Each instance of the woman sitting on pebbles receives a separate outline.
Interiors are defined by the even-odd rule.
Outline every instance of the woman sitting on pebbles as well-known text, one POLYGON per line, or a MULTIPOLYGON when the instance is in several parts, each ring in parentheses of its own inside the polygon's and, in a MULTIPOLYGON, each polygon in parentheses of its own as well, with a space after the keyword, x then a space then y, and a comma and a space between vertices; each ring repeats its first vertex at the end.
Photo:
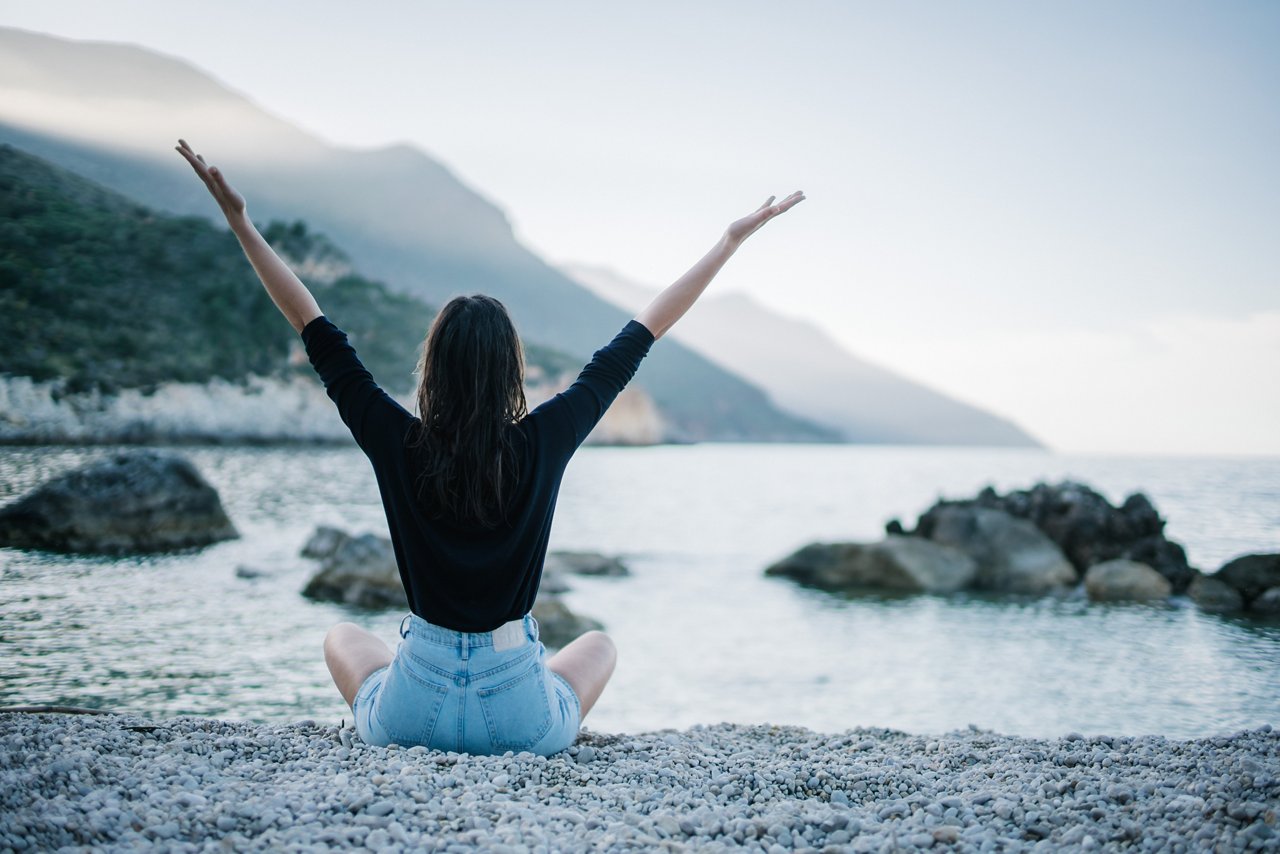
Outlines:
POLYGON ((508 314, 499 300, 480 295, 453 298, 442 308, 428 331, 420 360, 416 418, 378 387, 341 330, 322 313, 311 293, 263 239, 247 216, 244 198, 182 140, 177 149, 208 187, 273 301, 303 339, 309 357, 354 438, 372 464, 385 509, 400 574, 411 612, 401 624, 402 641, 395 655, 379 638, 348 622, 331 628, 324 641, 325 660, 339 691, 352 708, 359 735, 368 743, 413 745, 480 754, 527 751, 548 755, 568 748, 614 670, 616 648, 605 633, 589 631, 548 659, 530 611, 538 591, 559 485, 569 459, 634 374, 648 350, 687 311, 742 242, 766 222, 804 199, 798 191, 775 205, 772 197, 753 213, 733 223, 707 255, 658 296, 597 353, 569 388, 528 413, 524 396, 522 347, 508 314))

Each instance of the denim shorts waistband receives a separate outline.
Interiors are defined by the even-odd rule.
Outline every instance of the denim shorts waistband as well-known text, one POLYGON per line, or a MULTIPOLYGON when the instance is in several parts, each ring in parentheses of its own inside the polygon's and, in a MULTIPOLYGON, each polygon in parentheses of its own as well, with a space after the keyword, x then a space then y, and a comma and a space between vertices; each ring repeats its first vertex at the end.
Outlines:
POLYGON ((402 638, 411 638, 453 648, 469 649, 485 647, 506 648, 522 645, 524 640, 534 641, 538 639, 538 623, 530 613, 490 631, 482 632, 463 632, 442 627, 428 622, 415 614, 410 613, 405 616, 401 623, 400 632, 402 638))

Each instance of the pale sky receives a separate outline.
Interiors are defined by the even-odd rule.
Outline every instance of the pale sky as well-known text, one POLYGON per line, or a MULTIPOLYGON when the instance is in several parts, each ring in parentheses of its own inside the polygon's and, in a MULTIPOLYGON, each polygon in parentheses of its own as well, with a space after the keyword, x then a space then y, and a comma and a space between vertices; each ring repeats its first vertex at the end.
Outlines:
POLYGON ((547 259, 604 265, 644 284, 666 284, 700 256, 728 222, 772 195, 804 188, 810 199, 752 239, 714 287, 748 292, 780 312, 813 320, 857 354, 1010 418, 1061 451, 1280 454, 1280 45, 1280 3, 983 3, 709 2, 587 3, 290 2, 205 4, 2 0, 0 23, 70 37, 135 43, 187 59, 275 113, 337 144, 360 147, 412 141, 507 211, 521 239, 547 259))

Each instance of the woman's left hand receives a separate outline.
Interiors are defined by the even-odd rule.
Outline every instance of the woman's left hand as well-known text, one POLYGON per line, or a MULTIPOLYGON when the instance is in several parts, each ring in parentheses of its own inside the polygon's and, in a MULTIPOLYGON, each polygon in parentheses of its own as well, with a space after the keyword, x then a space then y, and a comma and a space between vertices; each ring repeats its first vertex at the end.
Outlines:
POLYGON ((217 167, 211 167, 206 164, 203 157, 195 153, 185 140, 180 139, 176 150, 187 160, 204 183, 222 211, 228 222, 232 224, 245 218, 246 204, 244 197, 229 185, 222 173, 217 167))
POLYGON ((806 198, 801 190, 791 194, 781 201, 775 204, 775 197, 771 196, 755 211, 731 224, 726 233, 727 238, 734 246, 739 245, 765 223, 794 206, 806 198))

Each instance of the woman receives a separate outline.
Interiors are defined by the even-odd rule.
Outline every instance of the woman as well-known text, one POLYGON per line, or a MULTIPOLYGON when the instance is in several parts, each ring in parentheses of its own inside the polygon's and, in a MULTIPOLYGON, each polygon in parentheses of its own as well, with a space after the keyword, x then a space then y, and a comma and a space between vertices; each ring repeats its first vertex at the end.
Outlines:
POLYGON ((567 748, 613 672, 617 652, 604 633, 589 631, 548 659, 530 612, 538 589, 558 490, 566 463, 634 373, 649 349, 690 307, 749 234, 805 198, 799 191, 775 205, 772 197, 751 214, 734 222, 707 255, 635 317, 590 362, 569 389, 526 413, 520 341, 500 302, 481 295, 453 299, 439 311, 423 345, 417 419, 378 388, 343 334, 322 312, 308 290, 266 243, 247 216, 245 200, 182 139, 177 149, 208 187, 273 301, 302 337, 311 360, 341 416, 374 468, 411 613, 401 622, 402 641, 395 655, 380 639, 348 622, 331 628, 324 641, 325 660, 342 697, 351 706, 359 735, 370 744, 421 744, 445 750, 485 753, 525 750, 548 755, 567 748))

